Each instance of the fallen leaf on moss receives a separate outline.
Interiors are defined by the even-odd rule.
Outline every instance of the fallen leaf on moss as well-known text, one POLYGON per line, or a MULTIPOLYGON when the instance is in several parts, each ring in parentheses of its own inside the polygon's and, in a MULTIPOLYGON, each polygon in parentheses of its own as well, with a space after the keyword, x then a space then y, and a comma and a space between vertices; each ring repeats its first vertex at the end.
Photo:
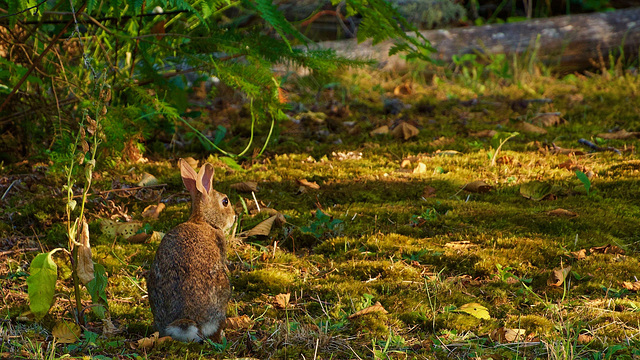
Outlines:
POLYGON ((412 125, 408 123, 403 121, 398 124, 391 132, 394 137, 403 139, 407 140, 418 135, 419 133, 419 129, 412 125))
POLYGON ((370 136, 375 137, 373 136, 388 134, 389 132, 390 131, 388 126, 386 125, 379 127, 369 132, 370 136))
POLYGON ((522 121, 517 124, 516 124, 515 128, 519 131, 521 131, 527 133, 539 134, 542 135, 547 134, 547 130, 538 126, 532 124, 524 121, 522 121))
POLYGON ((285 293, 287 294, 279 294, 274 297, 274 301, 276 306, 281 309, 285 309, 289 307, 290 301, 290 293, 285 293))
POLYGON ((431 198, 436 197, 436 189, 430 186, 425 186, 425 188, 423 190, 422 197, 425 198, 431 198))
POLYGON ((586 249, 581 249, 581 250, 570 252, 570 255, 574 258, 578 260, 582 260, 586 258, 586 249))
POLYGON ((167 341, 171 341, 173 339, 169 336, 159 337, 159 332, 154 332, 151 336, 140 339, 134 342, 129 343, 130 347, 135 350, 138 349, 144 349, 148 350, 167 341))
POLYGON ((603 246, 589 248, 591 253, 614 254, 617 254, 624 255, 625 251, 617 246, 615 245, 608 244, 603 246))
POLYGON ((159 183, 156 177, 148 173, 144 173, 141 180, 137 183, 137 185, 142 187, 147 186, 158 185, 159 183))
POLYGON ((491 191, 493 187, 485 182, 481 180, 477 180, 466 184, 462 187, 462 189, 470 192, 479 193, 485 193, 491 191))
POLYGON ((248 231, 238 234, 239 237, 262 236, 268 236, 275 222, 276 223, 282 225, 287 221, 281 213, 277 213, 277 214, 270 217, 256 225, 255 227, 248 231))
POLYGON ((127 238, 128 243, 139 244, 144 243, 153 236, 151 235, 153 234, 149 233, 142 232, 131 236, 127 238))
POLYGON ((612 140, 621 140, 640 137, 640 132, 629 132, 623 129, 615 132, 605 133, 601 133, 596 136, 603 139, 612 140))
POLYGON ((235 317, 227 318, 224 325, 224 328, 229 329, 238 330, 245 329, 249 329, 253 326, 254 322, 250 317, 245 314, 245 315, 235 317))
POLYGON ((408 95, 412 94, 412 83, 410 82, 406 82, 402 84, 395 87, 393 92, 395 96, 401 96, 408 95))
POLYGON ((545 114, 540 114, 533 119, 535 122, 542 126, 547 127, 559 125, 566 123, 567 121, 559 115, 555 113, 543 113, 545 114))
POLYGON ((258 192, 258 184, 255 182, 250 181, 246 181, 244 182, 236 183, 231 185, 230 187, 240 192, 248 192, 246 193, 254 192, 258 192))
POLYGON ((623 282, 623 287, 628 290, 633 291, 640 291, 640 281, 635 281, 637 282, 623 282))
POLYGON ((369 314, 374 313, 388 314, 387 310, 379 303, 381 302, 376 302, 374 305, 370 306, 348 316, 348 319, 351 319, 359 317, 365 315, 369 314))
POLYGON ((106 319, 102 319, 102 335, 108 338, 112 336, 121 332, 121 330, 116 327, 113 323, 110 318, 104 318, 106 319))
POLYGON ((574 212, 560 208, 547 212, 547 214, 551 216, 562 217, 569 217, 569 218, 578 216, 578 214, 574 212))
POLYGON ((414 167, 413 174, 424 174, 427 172, 427 168, 425 164, 421 162, 419 162, 415 169, 414 167))
POLYGON ((159 215, 166 207, 165 203, 160 203, 156 205, 150 205, 145 208, 141 214, 143 218, 145 218, 158 219, 159 215))
POLYGON ((512 329, 501 327, 494 330, 488 335, 492 340, 499 343, 506 343, 519 342, 524 341, 526 334, 526 329, 512 329))
POLYGON ((77 342, 80 338, 81 334, 81 328, 74 322, 62 320, 57 322, 52 330, 52 334, 58 343, 69 344, 77 342))
POLYGON ((453 242, 449 242, 444 245, 446 247, 451 248, 457 250, 466 249, 474 247, 477 247, 477 244, 474 244, 469 241, 457 241, 453 242))
POLYGON ((522 184, 520 187, 520 194, 524 197, 535 201, 539 201, 552 194, 552 187, 550 184, 538 181, 530 181, 532 182, 522 184))
POLYGON ((303 186, 308 187, 312 189, 320 189, 320 186, 315 182, 311 182, 305 179, 301 179, 297 181, 299 182, 298 183, 303 186))
POLYGON ((480 130, 482 131, 475 132, 470 134, 471 136, 481 138, 490 138, 496 135, 498 131, 494 130, 480 130))
POLYGON ((134 221, 122 223, 118 223, 114 221, 107 219, 101 219, 101 229, 103 233, 109 236, 122 236, 126 239, 136 234, 142 225, 142 223, 138 221, 134 221))
POLYGON ((547 281, 548 286, 554 286, 558 287, 562 285, 566 280, 566 279, 569 274, 572 267, 571 266, 567 266, 566 268, 557 269, 553 270, 550 276, 547 281))
POLYGON ((465 313, 473 316, 480 319, 491 319, 490 315, 487 308, 482 305, 478 303, 470 303, 460 306, 456 311, 465 313))

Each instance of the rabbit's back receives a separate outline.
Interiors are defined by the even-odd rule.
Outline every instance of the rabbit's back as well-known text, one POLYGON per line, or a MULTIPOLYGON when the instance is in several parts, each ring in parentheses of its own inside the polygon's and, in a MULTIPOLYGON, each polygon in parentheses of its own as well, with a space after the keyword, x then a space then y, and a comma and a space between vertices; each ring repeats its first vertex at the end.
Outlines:
POLYGON ((172 336, 175 340, 188 341, 197 341, 217 333, 226 317, 226 305, 230 297, 230 288, 225 263, 226 257, 224 232, 204 222, 187 222, 178 226, 167 233, 160 244, 147 279, 149 299, 156 326, 162 336, 172 336))

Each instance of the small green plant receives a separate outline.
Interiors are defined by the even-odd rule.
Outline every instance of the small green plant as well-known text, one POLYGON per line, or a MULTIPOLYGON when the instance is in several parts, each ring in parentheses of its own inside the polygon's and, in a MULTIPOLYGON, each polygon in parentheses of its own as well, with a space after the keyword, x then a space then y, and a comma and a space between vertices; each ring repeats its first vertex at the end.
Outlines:
POLYGON ((587 196, 589 196, 591 187, 591 183, 589 177, 583 172, 578 170, 575 173, 577 177, 581 182, 586 190, 587 196))
POLYGON ((314 236, 319 239, 323 239, 331 237, 339 236, 341 234, 344 227, 344 222, 339 219, 332 219, 332 217, 326 214, 319 209, 315 212, 315 219, 311 222, 309 226, 300 227, 304 233, 308 233, 314 236))
MULTIPOLYGON (((499 142, 499 144, 496 149, 495 152, 491 153, 491 152, 488 153, 490 157, 491 161, 491 166, 495 166, 496 164, 496 160, 501 149, 504 144, 509 140, 519 135, 518 131, 512 133, 504 133, 508 136, 507 137, 499 142)), ((495 140, 499 139, 500 135, 502 134, 498 133, 492 138, 495 140)))

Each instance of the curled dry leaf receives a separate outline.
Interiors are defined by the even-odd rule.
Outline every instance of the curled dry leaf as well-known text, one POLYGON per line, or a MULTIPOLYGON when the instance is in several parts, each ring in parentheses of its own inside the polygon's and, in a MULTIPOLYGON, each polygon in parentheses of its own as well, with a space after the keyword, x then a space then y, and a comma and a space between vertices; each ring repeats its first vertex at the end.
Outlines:
POLYGON ((446 247, 456 250, 466 249, 474 247, 477 247, 477 245, 472 243, 469 241, 457 241, 453 242, 449 242, 445 244, 445 248, 446 247))
POLYGON ((425 188, 423 190, 422 197, 425 198, 432 198, 436 196, 436 189, 430 186, 425 186, 425 188))
POLYGON ((102 320, 102 335, 108 338, 112 336, 121 332, 121 330, 116 327, 113 323, 110 318, 106 318, 102 320))
POLYGON ((182 158, 188 164, 194 169, 198 169, 199 165, 199 161, 194 159, 193 157, 182 158))
POLYGON ((164 342, 172 340, 171 336, 159 337, 159 332, 154 332, 151 336, 137 340, 139 341, 129 343, 130 347, 135 350, 136 349, 143 349, 148 350, 164 342))
POLYGON ((230 187, 240 192, 248 192, 246 193, 254 192, 258 192, 258 184, 255 182, 250 181, 246 181, 244 182, 236 183, 231 185, 230 187))
POLYGON ((479 193, 485 193, 491 191, 493 187, 485 182, 481 180, 477 180, 466 184, 462 187, 462 189, 470 192, 479 193))
POLYGON ((624 255, 625 251, 617 246, 609 244, 603 246, 589 248, 591 253, 614 254, 617 254, 624 255))
POLYGON ((390 131, 388 126, 387 125, 383 125, 383 126, 377 128, 369 132, 369 133, 371 137, 375 137, 377 135, 382 135, 390 133, 388 132, 390 131))
POLYGON ((285 293, 287 294, 279 294, 274 297, 274 302, 277 307, 281 309, 285 309, 289 307, 290 303, 290 293, 285 293))
POLYGON ((501 327, 494 330, 489 335, 492 340, 496 342, 503 343, 507 343, 520 342, 525 340, 526 333, 526 329, 512 329, 501 327))
POLYGON ((490 138, 496 135, 497 133, 498 132, 494 130, 490 130, 486 129, 488 130, 483 130, 476 132, 471 133, 470 135, 474 137, 483 138, 490 138))
POLYGON ((142 213, 142 217, 145 218, 158 219, 159 215, 166 207, 167 206, 163 203, 158 203, 160 204, 147 206, 143 211, 142 213))
POLYGON ((352 319, 365 315, 373 313, 377 313, 386 314, 388 313, 386 309, 379 303, 381 302, 377 302, 373 305, 368 307, 348 316, 348 319, 352 319))
POLYGON ((547 281, 548 286, 558 286, 556 287, 562 286, 570 272, 572 267, 570 266, 566 266, 568 267, 553 270, 550 276, 547 281))
POLYGON ((297 181, 299 182, 298 183, 303 186, 308 187, 312 189, 320 189, 320 186, 315 182, 311 182, 305 179, 301 179, 297 181))
POLYGON ((393 92, 395 96, 401 96, 408 95, 412 94, 413 90, 412 89, 412 83, 410 82, 406 82, 402 84, 395 87, 393 92))
POLYGON ((157 185, 160 183, 159 182, 156 177, 148 173, 144 173, 141 180, 137 183, 137 185, 142 187, 147 186, 157 185))
POLYGON ((240 330, 249 329, 253 326, 254 322, 250 317, 245 314, 245 315, 229 318, 226 319, 224 326, 225 329, 240 330))
POLYGON ((268 236, 275 222, 280 225, 284 224, 287 221, 281 213, 277 213, 277 214, 270 217, 256 225, 255 227, 248 231, 238 234, 239 237, 262 236, 268 236))
POLYGON ((628 290, 637 292, 640 291, 640 281, 637 281, 633 282, 623 282, 623 288, 627 289, 628 290))
POLYGON ((74 322, 62 320, 57 322, 52 330, 52 334, 58 343, 68 344, 77 342, 80 338, 81 334, 81 328, 74 322))
POLYGON ((578 214, 574 212, 560 208, 547 212, 547 214, 551 216, 562 217, 567 217, 569 218, 578 216, 578 214))
POLYGON ((83 217, 82 227, 78 246, 78 258, 77 275, 80 281, 85 285, 91 281, 94 277, 94 268, 89 238, 89 227, 87 223, 83 217))
POLYGON ((582 260, 586 258, 586 249, 581 249, 581 250, 570 252, 570 255, 574 258, 578 260, 582 260))
POLYGON ((424 163, 420 162, 419 162, 415 169, 414 167, 413 174, 425 174, 427 171, 427 167, 424 163))
POLYGON ((534 118, 534 121, 540 125, 546 127, 554 126, 559 125, 566 123, 566 120, 563 118, 557 113, 542 113, 544 114, 540 114, 534 118))
POLYGON ((583 344, 587 344, 593 341, 593 336, 588 334, 579 334, 577 340, 578 343, 583 344))
POLYGON ((632 138, 636 138, 640 137, 640 132, 629 132, 623 129, 615 132, 605 133, 601 133, 596 136, 603 139, 612 140, 622 140, 632 138))
POLYGON ((478 303, 470 303, 463 305, 456 310, 460 312, 466 313, 480 319, 491 319, 487 308, 482 305, 478 303))
POLYGON ((408 123, 403 121, 398 124, 391 132, 394 137, 403 139, 407 140, 418 135, 419 133, 419 129, 412 125, 408 123))

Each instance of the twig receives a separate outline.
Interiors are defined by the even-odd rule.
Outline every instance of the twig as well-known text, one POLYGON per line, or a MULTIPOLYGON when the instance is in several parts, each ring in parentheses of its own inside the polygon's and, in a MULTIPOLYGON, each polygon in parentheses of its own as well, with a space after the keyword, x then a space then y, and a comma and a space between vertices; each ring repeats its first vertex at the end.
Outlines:
POLYGON ((578 140, 579 143, 589 147, 594 150, 594 151, 599 152, 611 151, 617 153, 618 155, 622 155, 621 151, 613 147, 601 147, 583 138, 582 138, 578 140))
MULTIPOLYGON (((127 188, 112 189, 103 191, 100 191, 96 193, 91 194, 87 194, 87 196, 102 195, 109 193, 116 192, 125 191, 138 190, 146 188, 159 187, 163 187, 168 185, 166 184, 159 184, 157 185, 152 185, 142 186, 127 188)), ((72 197, 75 198, 82 197, 82 195, 76 195, 72 197)))
POLYGON ((11 250, 0 252, 0 257, 2 257, 13 254, 18 253, 25 252, 38 251, 41 249, 35 248, 25 248, 21 249, 11 250))
POLYGON ((4 193, 2 197, 1 196, 0 200, 4 200, 4 199, 9 191, 10 191, 14 184, 20 180, 21 179, 17 179, 13 181, 4 193))
POLYGON ((21 14, 35 8, 37 8, 41 5, 46 2, 46 0, 42 0, 37 4, 31 7, 29 7, 21 11, 14 13, 1 16, 0 15, 0 19, 1 19, 17 15, 21 14))

